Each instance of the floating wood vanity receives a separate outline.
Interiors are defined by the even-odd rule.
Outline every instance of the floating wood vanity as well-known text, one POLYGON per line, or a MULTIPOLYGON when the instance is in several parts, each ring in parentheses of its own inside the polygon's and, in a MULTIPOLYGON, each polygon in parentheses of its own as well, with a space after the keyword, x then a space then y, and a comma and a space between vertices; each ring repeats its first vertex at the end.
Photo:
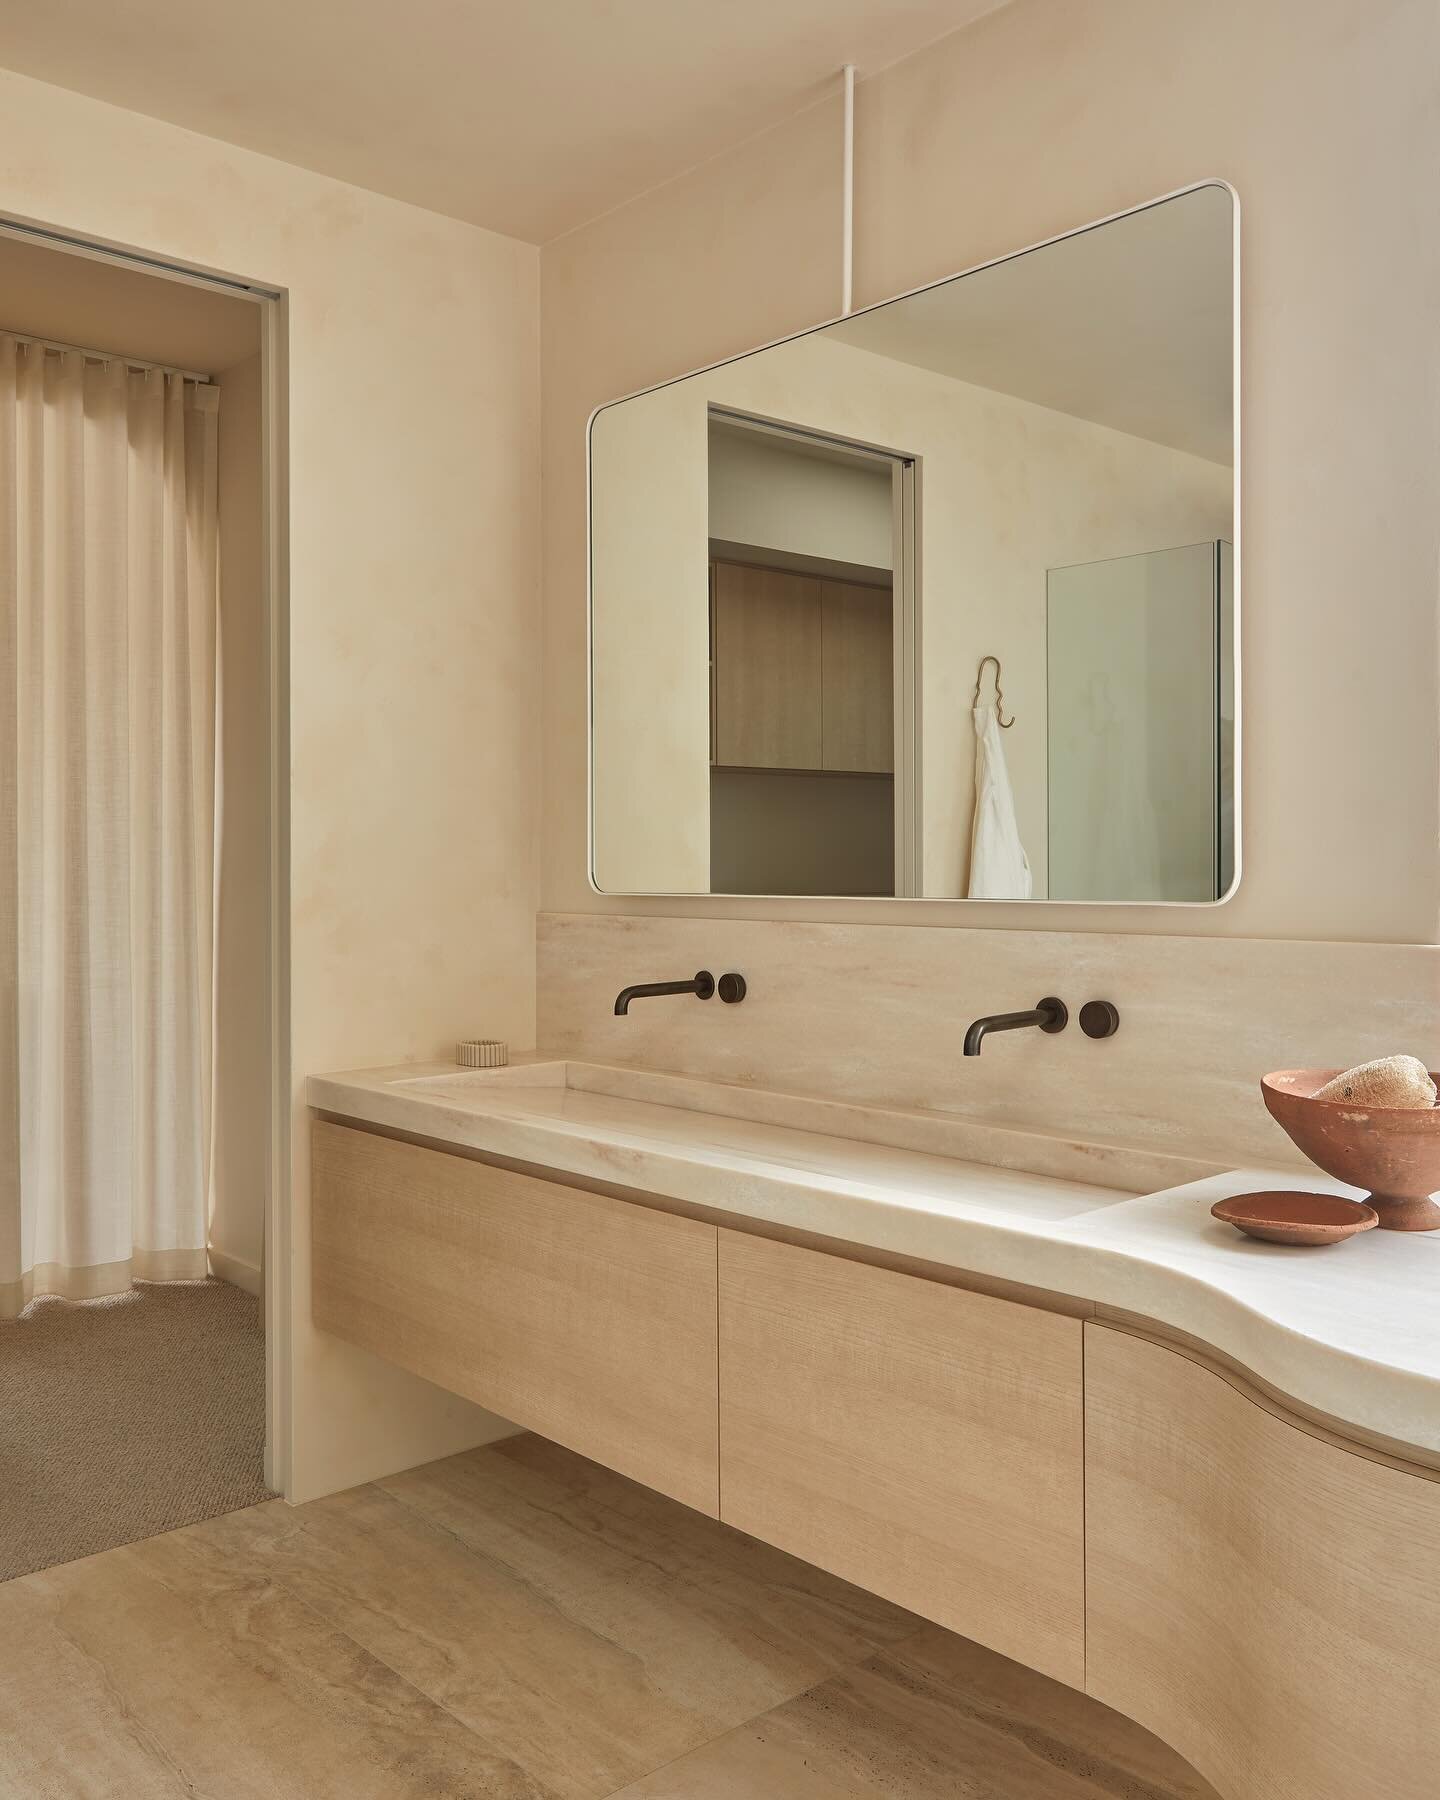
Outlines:
POLYGON ((1388 1465, 1357 1447, 1321 1437, 1195 1361, 1161 1345, 1086 1323, 1087 1691, 1153 1730, 1235 1800, 1420 1800, 1440 1788, 1440 1554, 1440 1480, 1431 1472, 1388 1465))
POLYGON ((721 1516, 725 1521, 1076 1687, 1084 1682, 1082 1323, 930 1280, 726 1229, 719 1232, 719 1307, 721 1516))
POLYGON ((711 1225, 319 1120, 312 1141, 313 1305, 317 1325, 711 1516, 718 1515, 716 1291, 716 1229, 711 1225))
MULTIPOLYGON (((647 1191, 632 1198, 494 1164, 472 1146, 415 1142, 384 1117, 344 1121, 332 1114, 314 1123, 312 1200, 314 1317, 319 1326, 627 1475, 1093 1695, 1158 1733, 1231 1800, 1433 1800, 1440 1777, 1440 1475, 1429 1447, 1379 1449, 1374 1430, 1319 1423, 1313 1407, 1291 1407, 1227 1356, 1054 1285, 1039 1291, 861 1243, 822 1242, 805 1230, 647 1191)), ((557 1156, 564 1157, 565 1102, 555 1101, 557 1156)))

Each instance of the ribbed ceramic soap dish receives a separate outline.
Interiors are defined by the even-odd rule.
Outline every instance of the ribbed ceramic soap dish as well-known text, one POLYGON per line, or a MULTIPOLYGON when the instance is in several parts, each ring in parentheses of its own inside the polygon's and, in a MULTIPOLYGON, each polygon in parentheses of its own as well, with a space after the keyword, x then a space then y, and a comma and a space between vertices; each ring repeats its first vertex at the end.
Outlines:
POLYGON ((458 1042, 456 1048, 456 1062, 464 1068, 496 1068, 508 1065, 508 1046, 504 1041, 489 1039, 471 1039, 458 1042))

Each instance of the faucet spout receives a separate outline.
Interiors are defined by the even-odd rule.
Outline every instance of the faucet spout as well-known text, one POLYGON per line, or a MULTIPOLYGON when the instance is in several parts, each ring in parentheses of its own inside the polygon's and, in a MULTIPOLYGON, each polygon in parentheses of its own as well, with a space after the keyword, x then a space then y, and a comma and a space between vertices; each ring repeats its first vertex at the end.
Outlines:
POLYGON ((637 984, 625 987, 616 998, 613 1009, 616 1016, 625 1016, 633 999, 678 994, 692 994, 702 1000, 707 1000, 717 994, 725 1005, 737 1004, 746 998, 747 986, 745 977, 737 971, 725 972, 717 980, 709 970, 700 970, 691 980, 637 984))
POLYGON ((1068 1009, 1063 1001, 1053 996, 1042 999, 1033 1010, 986 1016, 976 1020, 967 1028, 962 1051, 966 1057, 980 1055, 984 1038, 991 1033, 1034 1027, 1051 1034, 1065 1030, 1069 1017, 1068 1009))
POLYGON ((613 1011, 616 1016, 625 1016, 633 999, 679 994, 692 994, 703 1001, 713 997, 716 989, 715 978, 709 970, 701 970, 690 980, 637 984, 625 987, 616 998, 613 1011))

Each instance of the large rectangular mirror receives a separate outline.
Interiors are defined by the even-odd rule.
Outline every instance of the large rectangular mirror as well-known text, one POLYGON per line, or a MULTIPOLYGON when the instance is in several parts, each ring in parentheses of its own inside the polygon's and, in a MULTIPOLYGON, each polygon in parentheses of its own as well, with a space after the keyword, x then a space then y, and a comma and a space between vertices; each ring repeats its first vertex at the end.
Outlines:
POLYGON ((597 411, 590 432, 593 877, 602 892, 1018 899, 1114 903, 1215 903, 1235 885, 1235 216, 1231 190, 1209 183, 597 411))

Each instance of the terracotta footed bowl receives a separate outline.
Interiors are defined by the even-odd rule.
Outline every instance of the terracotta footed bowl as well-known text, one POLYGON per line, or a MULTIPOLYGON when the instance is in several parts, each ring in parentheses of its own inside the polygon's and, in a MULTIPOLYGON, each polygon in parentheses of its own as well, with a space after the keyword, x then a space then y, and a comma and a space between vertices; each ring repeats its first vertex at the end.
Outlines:
POLYGON ((1382 1228, 1411 1231, 1440 1230, 1440 1207, 1431 1196, 1440 1188, 1440 1107, 1418 1108, 1382 1107, 1342 1100, 1315 1100, 1315 1092, 1342 1071, 1329 1068, 1276 1071, 1263 1077, 1261 1087, 1266 1108, 1300 1150, 1324 1172, 1349 1185, 1364 1189, 1382 1228))

